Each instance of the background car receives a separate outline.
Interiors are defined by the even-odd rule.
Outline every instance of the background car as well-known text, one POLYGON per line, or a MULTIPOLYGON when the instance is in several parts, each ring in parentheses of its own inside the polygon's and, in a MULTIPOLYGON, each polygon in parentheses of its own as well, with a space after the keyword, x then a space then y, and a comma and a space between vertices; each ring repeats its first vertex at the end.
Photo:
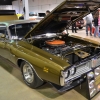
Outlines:
POLYGON ((45 17, 45 13, 36 13, 30 12, 29 15, 29 19, 32 20, 41 20, 45 17))
POLYGON ((79 27, 77 28, 82 29, 84 26, 84 20, 82 19, 76 22, 76 27, 79 27))

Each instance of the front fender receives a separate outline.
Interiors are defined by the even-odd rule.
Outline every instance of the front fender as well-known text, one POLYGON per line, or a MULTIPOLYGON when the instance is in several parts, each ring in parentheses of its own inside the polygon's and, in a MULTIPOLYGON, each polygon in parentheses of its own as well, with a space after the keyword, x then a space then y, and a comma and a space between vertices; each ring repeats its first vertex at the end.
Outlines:
POLYGON ((59 85, 60 84, 59 80, 60 78, 59 79, 60 73, 60 72, 62 69, 60 66, 53 62, 47 59, 42 56, 38 55, 34 53, 31 53, 31 55, 29 54, 23 53, 25 52, 17 51, 16 55, 18 58, 18 60, 21 59, 30 63, 34 68, 39 77, 43 79, 44 80, 52 82, 59 85))

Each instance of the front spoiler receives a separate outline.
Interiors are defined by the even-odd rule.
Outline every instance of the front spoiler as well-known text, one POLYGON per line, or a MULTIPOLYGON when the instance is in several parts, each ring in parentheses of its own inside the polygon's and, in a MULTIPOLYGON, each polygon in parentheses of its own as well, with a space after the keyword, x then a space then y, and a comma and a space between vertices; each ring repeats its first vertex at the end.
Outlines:
POLYGON ((79 85, 86 80, 85 76, 81 76, 81 77, 77 79, 72 81, 71 83, 69 82, 71 84, 67 84, 64 86, 60 86, 53 83, 51 83, 53 86, 54 87, 60 92, 64 92, 74 88, 75 87, 79 85))

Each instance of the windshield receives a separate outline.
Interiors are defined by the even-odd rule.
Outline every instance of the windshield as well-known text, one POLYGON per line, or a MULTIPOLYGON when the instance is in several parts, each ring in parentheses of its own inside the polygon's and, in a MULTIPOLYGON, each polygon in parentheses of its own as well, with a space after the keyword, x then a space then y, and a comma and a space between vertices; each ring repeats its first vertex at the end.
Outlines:
POLYGON ((38 22, 33 22, 35 23, 23 23, 10 26, 9 27, 11 35, 11 39, 21 39, 24 35, 25 37, 26 33, 30 31, 37 23, 38 22))

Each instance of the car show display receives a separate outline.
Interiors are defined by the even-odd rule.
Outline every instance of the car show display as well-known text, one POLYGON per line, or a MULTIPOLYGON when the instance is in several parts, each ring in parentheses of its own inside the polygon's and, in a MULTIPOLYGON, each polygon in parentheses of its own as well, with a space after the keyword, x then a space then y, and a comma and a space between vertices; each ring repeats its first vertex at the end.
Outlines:
MULTIPOLYGON (((3 57, 18 66, 21 70, 24 82, 30 87, 32 88, 36 88, 40 86, 45 82, 47 82, 51 84, 60 92, 66 91, 72 89, 86 80, 86 76, 90 79, 92 80, 88 80, 90 95, 91 97, 95 96, 91 93, 93 86, 94 82, 93 77, 94 79, 94 73, 92 70, 94 66, 95 62, 97 62, 98 66, 100 66, 99 57, 100 55, 100 43, 92 40, 88 39, 81 38, 77 36, 69 35, 67 28, 74 23, 81 19, 88 14, 93 12, 97 10, 100 6, 100 1, 94 0, 65 0, 58 6, 49 14, 43 18, 40 22, 31 22, 23 21, 1 22, 0 25, 0 56, 3 57), (67 16, 71 16, 71 20, 67 20, 67 16), (63 30, 67 30, 66 34, 62 34, 63 30), (95 58, 99 58, 98 59, 94 60, 95 58)), ((99 67, 94 70, 95 72, 95 77, 99 73, 95 71, 99 71, 99 67)), ((99 91, 99 84, 97 80, 97 85, 99 91)))
POLYGON ((89 91, 89 100, 91 100, 91 98, 93 98, 96 94, 100 92, 100 64, 99 66, 100 57, 96 57, 98 58, 92 59, 92 69, 89 73, 88 71, 87 77, 87 81, 88 85, 87 84, 89 91))

